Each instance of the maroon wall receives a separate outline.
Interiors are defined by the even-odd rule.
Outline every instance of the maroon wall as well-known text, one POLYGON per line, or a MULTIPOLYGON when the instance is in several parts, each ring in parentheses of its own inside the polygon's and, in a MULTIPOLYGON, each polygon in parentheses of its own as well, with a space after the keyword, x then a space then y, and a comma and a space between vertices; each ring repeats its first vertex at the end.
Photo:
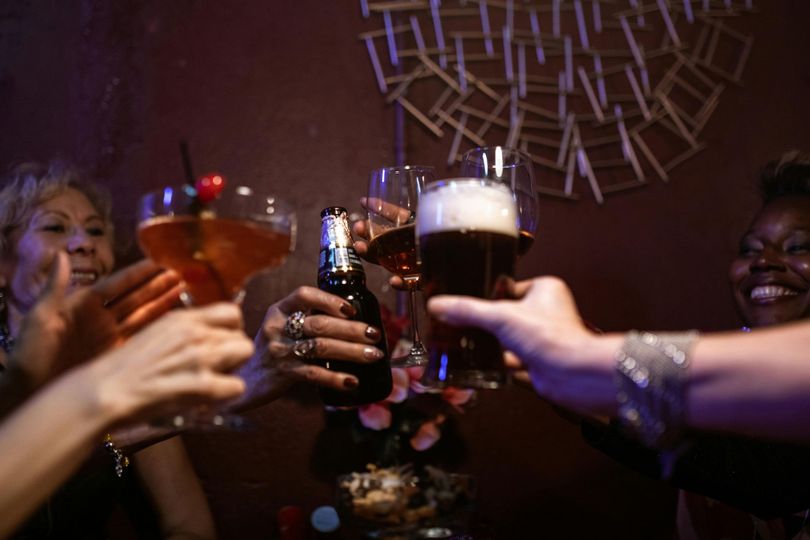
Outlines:
MULTIPOLYGON (((379 96, 359 33, 369 29, 354 1, 135 2, 43 1, 6 3, 0 16, 0 164, 61 155, 80 162, 109 185, 114 194, 124 260, 135 257, 131 239, 135 201, 143 191, 182 178, 177 141, 188 139, 196 170, 219 169, 236 180, 271 185, 297 206, 300 220, 299 246, 284 268, 251 284, 246 310, 249 328, 255 329, 266 305, 297 285, 314 283, 320 208, 334 203, 356 208, 370 168, 393 163, 393 112, 379 96)), ((739 23, 756 37, 742 87, 729 87, 703 136, 709 148, 677 169, 668 185, 656 180, 644 189, 609 198, 604 208, 586 200, 576 203, 543 199, 538 243, 520 265, 523 276, 549 272, 569 280, 586 318, 605 329, 644 328, 732 328, 737 322, 725 283, 725 269, 757 200, 752 185, 760 165, 790 147, 810 148, 806 127, 810 119, 809 4, 803 0, 758 1, 759 13, 739 23)), ((672 518, 672 491, 623 469, 582 444, 577 431, 526 390, 511 389, 482 395, 477 405, 456 422, 467 451, 454 467, 480 476, 479 521, 490 523, 498 538, 519 538, 530 526, 552 537, 666 537, 672 518)), ((311 507, 332 500, 331 473, 357 457, 343 430, 323 431, 325 417, 312 389, 304 388, 252 415, 259 428, 256 432, 188 436, 189 445, 225 538, 267 538, 273 530, 275 510, 286 503, 311 507)), ((411 121, 406 131, 410 161, 441 164, 448 141, 438 142, 411 121)), ((381 271, 369 269, 374 289, 391 304, 381 271)))

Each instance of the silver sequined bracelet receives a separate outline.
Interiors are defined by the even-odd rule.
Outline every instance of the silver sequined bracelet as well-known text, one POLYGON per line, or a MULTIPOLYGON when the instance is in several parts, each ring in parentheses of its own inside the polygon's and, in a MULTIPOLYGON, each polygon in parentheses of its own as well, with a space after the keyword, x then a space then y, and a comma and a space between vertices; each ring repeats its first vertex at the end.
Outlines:
POLYGON ((684 432, 686 388, 690 349, 699 335, 697 331, 656 334, 645 332, 631 331, 627 335, 623 345, 616 357, 616 378, 619 421, 626 431, 647 446, 664 451, 662 464, 665 477, 671 470, 671 464, 663 461, 671 461, 666 453, 677 448, 681 442, 684 432))

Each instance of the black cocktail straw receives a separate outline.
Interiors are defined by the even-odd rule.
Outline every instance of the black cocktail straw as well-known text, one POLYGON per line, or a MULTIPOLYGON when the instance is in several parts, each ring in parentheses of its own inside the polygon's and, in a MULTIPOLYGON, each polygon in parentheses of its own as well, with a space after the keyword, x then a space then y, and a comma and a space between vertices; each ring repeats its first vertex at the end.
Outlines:
POLYGON ((192 215, 199 215, 203 207, 199 199, 196 195, 195 178, 193 172, 189 149, 186 140, 182 139, 179 142, 180 152, 188 188, 193 195, 191 200, 189 209, 192 215))
POLYGON ((191 160, 187 142, 184 140, 180 140, 179 144, 183 166, 186 178, 189 185, 194 186, 195 184, 195 178, 193 172, 191 160))

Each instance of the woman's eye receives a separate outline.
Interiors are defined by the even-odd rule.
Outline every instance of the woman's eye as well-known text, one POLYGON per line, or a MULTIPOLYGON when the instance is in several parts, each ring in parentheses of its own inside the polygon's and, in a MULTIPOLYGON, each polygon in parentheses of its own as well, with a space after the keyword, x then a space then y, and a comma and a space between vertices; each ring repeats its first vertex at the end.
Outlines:
POLYGON ((106 232, 104 228, 100 227, 91 227, 87 229, 87 233, 91 236, 97 237, 101 237, 105 236, 106 232))
POLYGON ((67 230, 64 225, 60 224, 52 223, 54 224, 46 224, 42 226, 42 230, 47 232, 58 233, 63 233, 67 230))
POLYGON ((742 257, 750 257, 754 256, 758 254, 760 250, 756 247, 744 245, 740 247, 738 254, 742 257))
POLYGON ((805 254, 810 252, 810 244, 806 243, 798 244, 792 245, 787 247, 786 252, 789 254, 794 255, 805 254))

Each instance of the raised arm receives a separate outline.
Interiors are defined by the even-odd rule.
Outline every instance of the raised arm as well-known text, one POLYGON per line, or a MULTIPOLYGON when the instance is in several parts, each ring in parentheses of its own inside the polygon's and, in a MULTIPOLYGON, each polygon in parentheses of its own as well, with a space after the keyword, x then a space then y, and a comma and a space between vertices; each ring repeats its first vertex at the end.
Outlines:
POLYGON ((100 354, 165 313, 178 302, 180 283, 176 274, 162 270, 148 259, 125 268, 89 287, 66 294, 70 271, 70 265, 64 253, 59 253, 55 259, 47 286, 36 305, 24 318, 15 350, 5 363, 7 370, 0 379, 0 417, 48 381, 74 366, 100 354))
POLYGON ((91 362, 72 369, 41 390, 0 424, 0 484, 0 537, 7 535, 38 505, 75 470, 106 429, 120 422, 146 420, 178 412, 192 405, 236 397, 244 390, 243 380, 225 373, 236 367, 252 353, 252 343, 244 335, 241 328, 241 314, 235 305, 217 304, 204 308, 174 312, 147 327, 120 346, 91 362))
MULTIPOLYGON (((594 334, 583 325, 571 293, 565 283, 556 278, 543 277, 518 284, 516 291, 519 300, 486 301, 462 297, 434 297, 427 306, 432 315, 453 324, 478 326, 494 333, 508 350, 512 351, 528 371, 532 384, 539 395, 562 406, 584 414, 617 416, 616 357, 625 339, 623 334, 594 334)), ((742 434, 805 441, 810 441, 810 321, 749 333, 722 333, 701 335, 692 350, 685 395, 685 421, 687 426, 697 429, 729 431, 742 434)))

